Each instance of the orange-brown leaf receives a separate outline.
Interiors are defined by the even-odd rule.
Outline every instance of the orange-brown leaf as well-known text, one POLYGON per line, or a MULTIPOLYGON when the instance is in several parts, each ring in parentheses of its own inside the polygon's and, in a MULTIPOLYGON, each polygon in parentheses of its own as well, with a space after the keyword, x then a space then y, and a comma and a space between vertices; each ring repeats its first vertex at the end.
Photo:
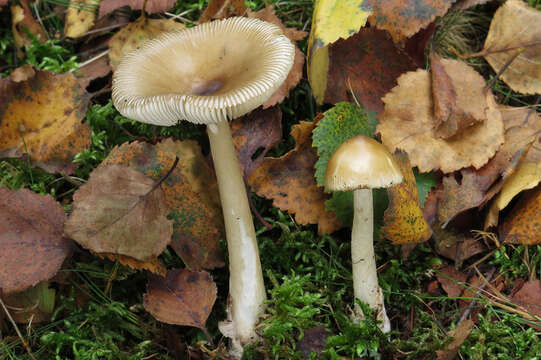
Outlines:
POLYGON ((132 257, 118 254, 108 253, 97 253, 96 255, 101 258, 106 258, 112 261, 117 261, 121 264, 130 268, 138 270, 147 270, 153 273, 158 275, 165 276, 166 272, 165 265, 156 257, 151 257, 143 261, 136 259, 132 257))
POLYGON ((30 156, 31 160, 46 171, 72 173, 74 170, 73 157, 90 145, 90 130, 87 123, 82 123, 86 110, 88 99, 84 90, 80 88, 74 76, 68 73, 59 75, 40 71, 33 77, 26 81, 18 83, 11 82, 7 84, 5 91, 0 92, 0 157, 19 157, 26 153, 30 156))
POLYGON ((291 133, 296 142, 295 148, 280 158, 265 158, 259 167, 248 177, 248 183, 254 192, 261 196, 272 199, 275 206, 281 209, 295 214, 295 220, 300 224, 318 224, 318 233, 331 233, 343 226, 334 213, 325 210, 325 201, 330 197, 324 193, 322 187, 317 186, 313 173, 314 165, 317 160, 317 153, 312 147, 311 136, 314 124, 310 122, 303 122, 294 126, 291 133))
POLYGON ((210 20, 221 19, 227 18, 233 16, 241 16, 245 14, 246 8, 244 0, 210 0, 208 6, 200 17, 198 21, 199 24, 210 21, 210 20))
POLYGON ((0 292, 8 293, 21 291, 42 281, 48 280, 54 276, 60 268, 65 258, 71 253, 72 243, 62 236, 66 216, 62 206, 49 195, 40 195, 26 189, 14 191, 0 185, 0 292))
POLYGON ((395 152, 394 157, 402 172, 404 179, 402 183, 387 189, 387 193, 389 198, 389 205, 384 214, 384 225, 381 230, 384 237, 391 240, 395 244, 417 243, 425 241, 430 238, 432 232, 425 220, 420 206, 420 202, 415 178, 409 161, 406 154, 402 152, 395 152))
POLYGON ((151 276, 147 288, 147 292, 144 296, 143 300, 143 304, 146 310, 152 314, 158 320, 165 323, 203 328, 215 302, 217 293, 216 285, 209 274, 204 271, 190 271, 186 269, 174 269, 168 271, 165 277, 151 276))
POLYGON ((536 189, 523 193, 518 202, 503 223, 500 232, 500 237, 504 243, 509 243, 529 245, 541 244, 541 186, 538 186, 536 189))

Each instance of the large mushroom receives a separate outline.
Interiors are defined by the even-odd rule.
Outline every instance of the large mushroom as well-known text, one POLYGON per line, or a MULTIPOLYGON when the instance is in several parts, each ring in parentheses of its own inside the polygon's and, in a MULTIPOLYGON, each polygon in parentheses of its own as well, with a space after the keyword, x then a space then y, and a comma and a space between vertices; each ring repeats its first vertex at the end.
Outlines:
POLYGON ((265 102, 278 88, 286 78, 292 66, 295 52, 294 46, 278 27, 273 24, 256 19, 237 17, 207 23, 181 31, 168 33, 147 42, 141 48, 125 55, 114 74, 112 96, 115 107, 125 116, 141 122, 164 126, 171 126, 184 119, 193 123, 206 124, 221 198, 229 255, 230 285, 230 300, 228 308, 228 321, 220 328, 224 334, 232 339, 232 351, 240 357, 244 345, 256 339, 255 325, 263 309, 263 303, 266 297, 254 227, 242 174, 230 132, 228 121, 248 113, 265 102))
MULTIPOLYGON (((403 181, 402 173, 389 152, 384 146, 375 140, 363 135, 359 135, 341 144, 332 155, 328 162, 325 174, 325 185, 328 190, 335 191, 354 191, 354 217, 351 238, 352 275, 355 299, 359 299, 376 311, 377 318, 380 322, 380 328, 385 332, 390 332, 390 322, 385 310, 383 294, 378 282, 373 241, 373 204, 372 189, 390 187, 403 181)), ((356 303, 354 320, 362 319, 363 315, 356 303)))

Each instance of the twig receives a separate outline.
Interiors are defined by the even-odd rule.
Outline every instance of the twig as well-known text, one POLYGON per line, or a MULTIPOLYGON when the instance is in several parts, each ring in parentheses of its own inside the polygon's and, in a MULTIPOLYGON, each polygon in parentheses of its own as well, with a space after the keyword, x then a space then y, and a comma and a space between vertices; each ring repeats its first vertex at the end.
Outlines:
POLYGON ((72 73, 80 68, 81 68, 108 54, 110 50, 105 50, 107 51, 104 51, 98 55, 95 56, 87 60, 80 64, 79 65, 79 66, 70 70, 69 72, 72 73))
POLYGON ((264 219, 256 208, 250 196, 249 195, 248 187, 246 185, 246 180, 245 182, 245 186, 247 190, 248 200, 249 205, 252 212, 255 216, 267 229, 268 230, 272 230, 273 228, 274 227, 265 220, 264 219))
POLYGON ((496 81, 507 69, 517 57, 525 51, 525 50, 526 49, 522 48, 509 58, 503 66, 498 72, 486 85, 484 89, 485 91, 492 88, 492 87, 496 81))
POLYGON ((32 360, 36 360, 36 358, 34 357, 29 345, 23 336, 18 327, 7 308, 1 297, 0 298, 0 303, 3 309, 14 328, 16 332, 27 352, 32 360))
MULTIPOLYGON (((465 320, 470 314, 473 308, 477 303, 477 301, 475 297, 470 303, 466 309, 461 316, 457 324, 457 326, 465 320)), ((494 274, 496 268, 492 268, 488 273, 486 277, 486 281, 477 289, 481 292, 487 285, 491 280, 494 274)))
POLYGON ((176 156, 173 164, 166 174, 154 185, 148 193, 143 196, 146 196, 153 191, 163 183, 170 175, 176 167, 179 161, 179 157, 177 156, 176 156))
POLYGON ((487 55, 492 54, 506 52, 514 50, 519 50, 525 48, 541 45, 541 40, 537 40, 530 43, 519 45, 501 49, 491 50, 489 49, 483 50, 479 52, 468 55, 462 55, 457 52, 454 50, 454 54, 462 59, 469 59, 473 58, 487 55))

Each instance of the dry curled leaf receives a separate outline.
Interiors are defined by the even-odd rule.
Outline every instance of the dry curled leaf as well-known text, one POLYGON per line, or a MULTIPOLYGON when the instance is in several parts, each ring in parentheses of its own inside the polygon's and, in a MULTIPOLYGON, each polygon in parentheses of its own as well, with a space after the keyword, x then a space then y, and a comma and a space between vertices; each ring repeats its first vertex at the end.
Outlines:
POLYGON ((418 243, 428 240, 433 233, 424 218, 420 206, 420 202, 415 178, 409 161, 406 154, 402 152, 395 152, 394 157, 404 177, 403 182, 387 189, 387 193, 389 198, 389 205, 384 214, 384 225, 381 230, 383 236, 391 241, 395 244, 418 243))
POLYGON ((5 293, 9 293, 21 291, 40 282, 52 278, 60 268, 65 258, 70 254, 73 244, 62 236, 66 215, 61 205, 48 195, 40 195, 26 189, 11 190, 0 185, 0 249, 0 290, 5 293))
POLYGON ((173 171, 161 185, 169 211, 167 216, 173 220, 173 232, 171 246, 189 268, 196 269, 206 268, 210 269, 224 265, 222 253, 218 242, 224 235, 222 214, 215 176, 204 158, 198 145, 193 141, 175 141, 168 139, 156 145, 140 142, 126 143, 113 149, 102 164, 122 164, 138 171, 157 181, 163 177, 171 168, 176 156, 180 157, 179 162, 173 171))
POLYGON ((485 58, 495 71, 499 72, 508 63, 512 61, 507 68, 501 75, 502 80, 510 86, 515 91, 528 94, 541 93, 541 26, 541 11, 531 7, 521 0, 507 0, 494 14, 482 53, 486 53, 485 58))
POLYGON ((413 62, 405 52, 395 46, 387 32, 373 28, 361 28, 358 33, 345 40, 339 40, 329 46, 329 67, 327 79, 327 88, 325 92, 325 102, 334 104, 343 101, 354 102, 358 100, 366 108, 378 114, 384 107, 381 98, 396 85, 396 79, 401 75, 416 68, 413 62))
POLYGON ((269 99, 263 104, 263 108, 267 108, 280 103, 289 95, 289 91, 297 85, 302 77, 303 73, 304 57, 303 53, 296 44, 296 42, 305 38, 308 34, 307 32, 293 28, 289 28, 285 27, 279 18, 275 15, 274 5, 267 5, 265 8, 257 12, 248 12, 248 17, 255 18, 272 23, 278 26, 291 41, 295 46, 295 56, 293 65, 288 75, 283 83, 269 99))
POLYGON ((407 153, 413 166, 417 166, 421 172, 426 172, 439 169, 445 173, 451 172, 469 166, 480 168, 491 158, 500 147, 504 140, 504 133, 502 117, 490 92, 486 96, 486 120, 473 126, 460 136, 446 140, 436 137, 434 129, 433 100, 432 102, 430 74, 424 70, 403 74, 398 80, 398 85, 382 99, 386 106, 378 119, 380 123, 377 127, 377 132, 381 134, 382 141, 391 151, 402 149, 407 153))
POLYGON ((128 6, 134 10, 142 10, 145 3, 146 2, 145 12, 149 14, 160 13, 164 12, 172 8, 176 2, 176 0, 152 0, 148 1, 142 0, 101 0, 99 11, 98 18, 101 18, 106 15, 119 8, 124 6, 128 6))
POLYGON ((206 8, 200 17, 198 21, 199 24, 210 21, 210 20, 221 19, 227 18, 233 16, 241 16, 245 14, 246 10, 246 6, 243 0, 210 0, 206 8))
POLYGON ((49 172, 60 172, 71 173, 75 170, 72 161, 75 155, 90 145, 90 129, 87 123, 82 123, 86 110, 88 99, 84 90, 79 87, 74 76, 68 73, 56 75, 48 72, 38 71, 35 76, 26 81, 18 83, 9 82, 5 91, 0 92, 0 157, 20 157, 27 152, 34 163, 49 172))
POLYGON ((282 127, 281 123, 282 117, 282 113, 279 107, 275 106, 264 110, 259 108, 244 116, 231 121, 230 126, 235 147, 238 153, 239 162, 243 170, 245 176, 250 175, 262 162, 266 153, 274 146, 278 144, 282 138, 282 127))
POLYGON ((368 0, 368 5, 372 7, 373 13, 368 19, 371 25, 383 30, 387 30, 391 35, 395 42, 399 42, 413 35, 434 21, 437 16, 443 16, 448 10, 455 0, 368 0))
POLYGON ((541 214, 541 186, 538 186, 536 189, 528 191, 522 194, 519 200, 513 209, 503 222, 500 231, 500 238, 505 243, 509 243, 529 245, 541 244, 541 217, 538 215, 541 214))
POLYGON ((163 20, 165 19, 150 19, 142 16, 136 20, 136 21, 125 26, 112 37, 109 42, 109 46, 110 50, 109 55, 110 63, 113 70, 115 70, 123 56, 129 52, 139 48, 145 41, 152 39, 166 32, 184 29, 185 25, 174 21, 173 19, 163 20))
POLYGON ((147 292, 144 296, 143 300, 143 304, 146 310, 152 314, 158 320, 165 323, 203 328, 215 302, 217 293, 216 285, 209 274, 204 271, 190 271, 187 269, 174 269, 168 271, 165 277, 151 276, 147 288, 147 292))
POLYGON ((167 219, 168 209, 165 202, 164 193, 160 186, 155 187, 155 181, 137 171, 121 165, 100 166, 92 172, 88 181, 76 191, 73 197, 73 207, 71 215, 65 225, 65 233, 85 248, 97 253, 111 253, 129 256, 142 261, 158 255, 163 251, 170 241, 173 230, 172 221, 167 219))
POLYGON ((295 214, 295 220, 302 225, 318 223, 318 233, 331 233, 343 226, 334 213, 325 210, 325 201, 330 198, 324 192, 322 187, 317 186, 313 173, 313 168, 317 158, 316 150, 312 146, 311 134, 314 127, 313 122, 303 122, 294 126, 291 133, 296 142, 295 148, 279 158, 265 158, 260 165, 248 178, 248 183, 254 192, 259 195, 273 200, 273 205, 281 209, 295 214))

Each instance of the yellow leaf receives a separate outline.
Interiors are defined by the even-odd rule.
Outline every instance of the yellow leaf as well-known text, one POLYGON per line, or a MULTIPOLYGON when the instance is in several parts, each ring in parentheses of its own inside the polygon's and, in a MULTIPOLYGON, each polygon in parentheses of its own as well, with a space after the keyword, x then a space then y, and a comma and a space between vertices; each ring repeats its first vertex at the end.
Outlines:
POLYGON ((83 35, 94 26, 94 22, 96 17, 96 10, 102 0, 86 0, 82 1, 76 0, 70 0, 69 6, 66 12, 64 32, 66 37, 77 38, 83 35))
POLYGON ((364 7, 366 0, 317 0, 315 5, 312 22, 312 26, 308 46, 308 77, 312 88, 313 94, 317 102, 321 104, 325 93, 329 59, 328 58, 328 45, 336 41, 341 38, 346 39, 357 32, 360 28, 366 24, 368 17, 371 13, 370 9, 364 7))

